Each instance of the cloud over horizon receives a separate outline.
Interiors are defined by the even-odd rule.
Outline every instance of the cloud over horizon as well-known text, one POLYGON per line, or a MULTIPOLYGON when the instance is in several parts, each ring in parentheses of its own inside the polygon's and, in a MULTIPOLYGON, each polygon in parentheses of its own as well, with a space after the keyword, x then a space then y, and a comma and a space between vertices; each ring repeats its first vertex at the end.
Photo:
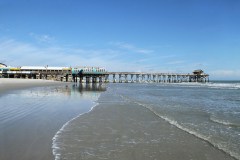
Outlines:
MULTIPOLYGON (((174 55, 162 54, 161 55, 157 54, 152 50, 145 49, 136 47, 133 45, 125 43, 122 47, 128 49, 128 51, 120 49, 119 45, 113 44, 106 45, 106 48, 95 48, 87 49, 83 47, 73 47, 51 44, 43 46, 33 43, 21 42, 14 39, 0 39, 0 49, 1 57, 0 62, 5 63, 11 66, 47 66, 45 65, 54 66, 72 66, 97 66, 104 67, 110 71, 134 71, 157 72, 161 72, 174 73, 178 72, 183 73, 189 73, 193 71, 191 70, 207 67, 201 63, 197 62, 188 64, 186 60, 174 55), (144 54, 139 54, 142 50, 144 54)), ((210 78, 215 79, 223 79, 224 76, 227 79, 232 79, 229 77, 234 77, 234 79, 240 79, 240 71, 236 69, 234 70, 224 69, 212 70, 210 69, 206 72, 210 74, 210 78)))
POLYGON ((122 70, 123 71, 140 71, 145 69, 143 68, 148 68, 149 66, 148 64, 144 64, 138 65, 135 63, 129 63, 129 60, 124 60, 119 58, 126 54, 120 50, 116 49, 109 48, 101 49, 94 49, 74 48, 59 46, 56 45, 52 46, 51 45, 42 47, 32 43, 20 42, 14 39, 5 39, 0 41, 0 53, 4 53, 4 57, 1 57, 1 61, 5 61, 8 65, 15 66, 23 66, 27 65, 34 66, 34 65, 41 66, 47 66, 45 65, 54 66, 100 66, 105 67, 110 70, 118 71, 122 70))

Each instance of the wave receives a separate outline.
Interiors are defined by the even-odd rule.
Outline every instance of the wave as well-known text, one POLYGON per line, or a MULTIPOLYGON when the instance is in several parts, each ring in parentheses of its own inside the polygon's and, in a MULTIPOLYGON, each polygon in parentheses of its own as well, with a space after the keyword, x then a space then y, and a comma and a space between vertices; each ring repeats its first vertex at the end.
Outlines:
POLYGON ((65 130, 66 126, 67 126, 73 121, 81 116, 90 112, 99 104, 95 102, 94 103, 94 104, 89 111, 88 111, 84 113, 82 113, 75 117, 70 120, 63 125, 56 133, 52 139, 52 152, 55 158, 55 160, 60 160, 61 158, 60 148, 61 149, 58 145, 59 144, 58 139, 63 131, 65 130))
MULTIPOLYGON (((198 132, 185 127, 184 126, 180 124, 176 121, 166 116, 161 115, 157 112, 149 105, 144 104, 136 101, 131 101, 134 103, 144 107, 149 110, 153 113, 160 118, 164 120, 170 124, 173 125, 178 128, 190 134, 207 142, 211 145, 217 148, 227 154, 236 159, 240 160, 240 154, 235 152, 233 152, 229 150, 225 147, 220 144, 215 143, 211 141, 211 136, 206 136, 199 133, 198 132)), ((120 96, 126 99, 128 101, 130 101, 130 99, 126 97, 122 96, 120 96)))
POLYGON ((202 83, 192 83, 182 82, 184 83, 179 83, 176 85, 180 85, 194 87, 201 87, 203 86, 211 88, 224 89, 240 89, 240 83, 236 82, 237 83, 223 83, 225 82, 219 83, 214 82, 202 83))
POLYGON ((240 83, 211 83, 207 84, 209 83, 205 84, 209 87, 214 88, 219 88, 222 89, 220 88, 227 89, 240 89, 240 83))
MULTIPOLYGON (((239 160, 240 160, 240 154, 229 150, 224 146, 215 142, 214 143, 211 139, 211 136, 207 136, 203 135, 198 132, 185 127, 178 122, 164 115, 162 115, 156 111, 149 105, 142 103, 141 103, 130 98, 124 96, 120 94, 119 96, 125 101, 134 103, 144 107, 145 108, 149 110, 153 113, 160 118, 164 120, 170 124, 184 131, 189 134, 194 135, 194 136, 203 140, 207 142, 211 145, 221 150, 227 154, 239 160)), ((78 116, 73 118, 67 122, 61 127, 59 131, 58 130, 52 140, 52 152, 55 158, 55 160, 60 160, 61 158, 61 150, 60 143, 58 140, 62 133, 70 123, 81 116, 90 112, 99 104, 97 102, 89 111, 78 115, 78 116)))
POLYGON ((213 122, 223 125, 233 127, 240 127, 240 124, 232 123, 231 122, 216 118, 217 117, 211 116, 210 115, 210 120, 213 122))

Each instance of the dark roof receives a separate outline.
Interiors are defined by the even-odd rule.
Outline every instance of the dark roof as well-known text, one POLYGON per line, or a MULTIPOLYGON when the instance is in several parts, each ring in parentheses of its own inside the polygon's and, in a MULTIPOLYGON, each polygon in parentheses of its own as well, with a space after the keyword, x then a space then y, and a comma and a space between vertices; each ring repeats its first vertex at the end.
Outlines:
POLYGON ((6 64, 0 63, 0 65, 2 65, 6 67, 8 66, 6 64))
POLYGON ((198 70, 194 70, 193 73, 194 74, 200 75, 204 73, 203 70, 199 69, 198 70))
POLYGON ((194 72, 203 72, 203 70, 199 69, 197 70, 192 71, 194 72))

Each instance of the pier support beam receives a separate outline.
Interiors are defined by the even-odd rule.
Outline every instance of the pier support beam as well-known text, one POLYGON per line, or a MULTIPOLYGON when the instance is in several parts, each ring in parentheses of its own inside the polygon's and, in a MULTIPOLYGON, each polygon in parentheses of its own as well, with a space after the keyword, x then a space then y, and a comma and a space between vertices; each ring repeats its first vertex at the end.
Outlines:
POLYGON ((147 82, 150 82, 151 80, 151 74, 148 74, 147 77, 147 82))
POLYGON ((128 83, 128 74, 125 74, 125 83, 128 83))
POLYGON ((139 74, 136 74, 136 82, 139 82, 140 81, 139 76, 139 74))
POLYGON ((82 83, 83 79, 83 77, 82 76, 78 77, 80 78, 79 83, 82 83))
POLYGON ((97 77, 92 77, 92 83, 97 83, 97 77))
POLYGON ((145 76, 146 75, 142 74, 142 80, 140 81, 144 82, 145 80, 145 76))
POLYGON ((131 83, 134 83, 133 76, 135 75, 131 74, 131 83))
POLYGON ((86 77, 86 83, 90 83, 90 77, 86 77))
POLYGON ((119 83, 122 83, 122 76, 123 75, 119 74, 119 83))
POLYGON ((100 76, 99 79, 99 83, 102 83, 103 81, 102 76, 100 76))
POLYGON ((116 76, 117 75, 113 74, 113 83, 116 83, 116 76))
POLYGON ((109 75, 105 75, 105 79, 104 82, 107 83, 109 82, 109 75))
POLYGON ((153 75, 153 82, 156 82, 156 75, 153 75))
POLYGON ((161 81, 161 75, 158 75, 158 83, 162 82, 161 81))

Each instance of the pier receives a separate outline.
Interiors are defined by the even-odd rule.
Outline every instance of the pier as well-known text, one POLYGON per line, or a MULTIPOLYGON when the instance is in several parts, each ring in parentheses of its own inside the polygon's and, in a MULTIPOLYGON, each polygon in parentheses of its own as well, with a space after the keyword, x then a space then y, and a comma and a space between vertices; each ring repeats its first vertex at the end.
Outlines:
POLYGON ((189 74, 173 73, 156 73, 136 72, 108 72, 108 73, 105 78, 107 82, 120 83, 164 83, 172 83, 191 82, 208 82, 209 80, 209 75, 202 72, 204 71, 200 70, 202 71, 198 70, 200 71, 196 71, 196 73, 189 74), (111 82, 110 80, 111 78, 111 82))
POLYGON ((9 67, 1 63, 0 64, 0 78, 14 78, 37 79, 41 79, 61 81, 67 82, 84 83, 110 83, 108 82, 115 83, 170 83, 193 82, 209 82, 209 75, 202 70, 195 70, 191 73, 159 73, 137 72, 108 72, 105 68, 99 67, 60 67, 38 66, 31 66, 13 67, 9 67))

